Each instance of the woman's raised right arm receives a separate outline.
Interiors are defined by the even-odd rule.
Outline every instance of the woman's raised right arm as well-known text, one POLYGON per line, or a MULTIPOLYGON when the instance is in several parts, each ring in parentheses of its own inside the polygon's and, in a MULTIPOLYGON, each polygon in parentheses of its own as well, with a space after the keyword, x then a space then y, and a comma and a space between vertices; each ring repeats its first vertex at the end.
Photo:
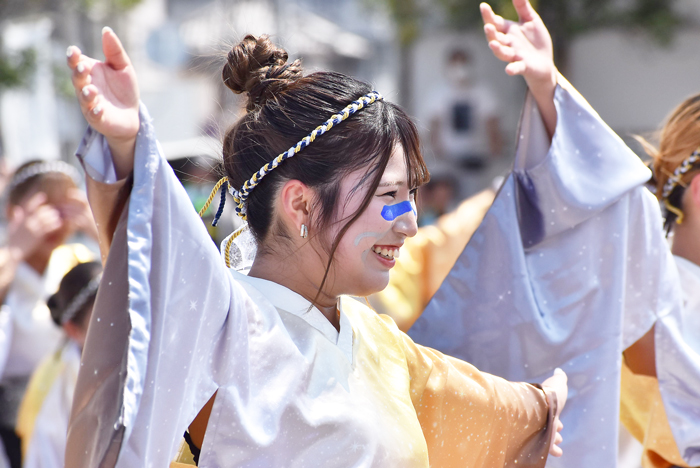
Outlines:
POLYGON ((138 90, 131 65, 113 32, 103 31, 103 46, 107 60, 103 63, 87 58, 71 47, 69 62, 74 71, 74 83, 82 108, 90 126, 77 153, 88 176, 88 194, 101 235, 108 235, 109 254, 94 308, 74 398, 66 449, 66 466, 167 466, 189 424, 220 384, 231 355, 246 363, 247 316, 256 311, 247 294, 232 278, 185 191, 162 154, 147 109, 138 102, 138 90), (120 193, 109 194, 107 188, 120 193))
POLYGON ((102 44, 106 61, 102 62, 86 56, 75 46, 70 46, 67 51, 67 63, 73 72, 72 81, 83 115, 91 127, 106 138, 113 157, 117 180, 125 179, 133 170, 135 144, 139 126, 139 91, 135 72, 129 58, 116 34, 106 26, 102 32, 102 44))
POLYGON ((102 32, 104 63, 82 54, 76 46, 70 46, 67 50, 67 62, 72 72, 72 81, 82 113, 93 131, 104 136, 110 155, 109 167, 93 168, 89 160, 81 159, 88 175, 86 179, 89 201, 97 225, 102 259, 106 261, 117 222, 125 205, 130 189, 130 176, 133 172, 135 147, 140 126, 139 103, 139 92, 135 71, 119 39, 111 29, 106 27, 102 32))

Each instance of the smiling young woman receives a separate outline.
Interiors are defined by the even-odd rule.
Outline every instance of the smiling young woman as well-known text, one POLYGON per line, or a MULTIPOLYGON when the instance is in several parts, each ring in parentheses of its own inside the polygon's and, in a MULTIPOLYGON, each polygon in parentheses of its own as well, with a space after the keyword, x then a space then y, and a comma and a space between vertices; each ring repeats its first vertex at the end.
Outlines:
POLYGON ((222 74, 224 83, 235 92, 248 94, 247 114, 225 134, 223 168, 239 214, 247 223, 222 245, 229 269, 213 246, 184 192, 160 153, 146 109, 140 104, 134 70, 116 35, 106 28, 102 36, 106 62, 98 62, 69 47, 68 60, 83 113, 91 126, 78 152, 87 174, 92 207, 100 224, 107 261, 86 350, 69 433, 66 461, 67 466, 164 466, 172 459, 185 429, 201 466, 471 466, 544 466, 548 452, 561 455, 558 416, 567 398, 566 376, 560 371, 541 385, 511 382, 480 372, 469 364, 415 344, 387 318, 346 296, 371 294, 384 288, 404 240, 416 234, 415 190, 429 178, 420 153, 416 128, 404 112, 361 81, 336 73, 303 74, 301 66, 266 37, 246 36, 228 55, 222 74))

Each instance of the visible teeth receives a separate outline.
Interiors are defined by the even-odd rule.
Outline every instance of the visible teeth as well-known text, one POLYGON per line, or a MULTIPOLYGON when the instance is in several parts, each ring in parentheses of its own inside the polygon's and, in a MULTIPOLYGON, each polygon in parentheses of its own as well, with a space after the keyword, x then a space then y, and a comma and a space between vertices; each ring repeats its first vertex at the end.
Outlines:
POLYGON ((387 259, 393 259, 398 258, 399 254, 399 249, 392 249, 382 248, 375 246, 372 250, 376 253, 387 259))

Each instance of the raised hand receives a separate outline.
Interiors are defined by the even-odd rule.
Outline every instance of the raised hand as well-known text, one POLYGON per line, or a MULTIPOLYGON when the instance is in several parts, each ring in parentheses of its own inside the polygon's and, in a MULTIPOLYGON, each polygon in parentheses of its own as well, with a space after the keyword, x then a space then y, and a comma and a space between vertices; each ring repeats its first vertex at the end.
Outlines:
MULTIPOLYGON (((566 403, 568 392, 568 377, 561 369, 557 368, 552 376, 545 380, 542 385, 543 388, 553 390, 557 396, 557 411, 554 422, 555 426, 549 451, 552 456, 559 457, 564 453, 559 446, 563 439, 560 433, 563 428, 563 424, 560 420, 559 417, 566 403)), ((554 402, 549 401, 550 405, 554 402)))
POLYGON ((509 21, 494 13, 491 7, 485 3, 480 4, 480 9, 484 23, 484 31, 491 50, 498 59, 509 63, 504 70, 510 75, 522 75, 526 81, 537 103, 550 136, 554 133, 556 125, 556 109, 553 103, 554 92, 557 82, 558 73, 553 61, 553 51, 551 38, 542 20, 527 0, 512 0, 519 17, 519 22, 509 21))
POLYGON ((106 61, 102 62, 86 56, 75 46, 70 46, 67 51, 67 63, 73 72, 72 81, 83 115, 90 125, 105 136, 112 152, 118 177, 122 178, 129 174, 133 168, 133 156, 136 136, 139 129, 139 92, 135 72, 129 58, 116 34, 109 28, 104 28, 102 34, 102 44, 106 61))
POLYGON ((47 197, 43 192, 35 193, 23 206, 13 206, 9 216, 8 235, 8 247, 16 251, 20 261, 28 258, 47 236, 55 232, 63 227, 64 222, 59 211, 51 205, 47 204, 47 197))
POLYGON ((82 231, 97 240, 98 234, 96 224, 86 196, 80 189, 71 189, 68 194, 65 201, 58 208, 63 218, 78 230, 82 231))

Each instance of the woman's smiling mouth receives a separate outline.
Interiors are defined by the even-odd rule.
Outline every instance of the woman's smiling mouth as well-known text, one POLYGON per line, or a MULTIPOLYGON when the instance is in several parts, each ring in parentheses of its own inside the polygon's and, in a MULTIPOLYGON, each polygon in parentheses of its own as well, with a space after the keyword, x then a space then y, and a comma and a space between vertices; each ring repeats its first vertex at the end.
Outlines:
POLYGON ((400 247, 394 246, 386 246, 376 245, 372 247, 372 251, 382 258, 388 260, 393 260, 399 257, 400 247))

